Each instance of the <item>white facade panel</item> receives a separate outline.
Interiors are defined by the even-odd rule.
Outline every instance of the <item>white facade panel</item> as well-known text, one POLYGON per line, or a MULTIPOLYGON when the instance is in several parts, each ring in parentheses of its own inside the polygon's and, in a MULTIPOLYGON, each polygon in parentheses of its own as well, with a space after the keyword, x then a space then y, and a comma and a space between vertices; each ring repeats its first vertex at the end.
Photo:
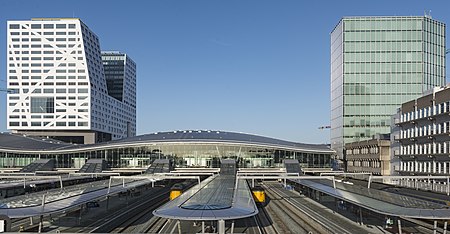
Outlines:
POLYGON ((47 131, 89 130, 112 134, 112 139, 126 138, 127 124, 123 119, 128 119, 135 122, 135 116, 129 117, 127 113, 130 105, 116 100, 108 95, 101 55, 99 39, 80 19, 34 19, 26 21, 8 21, 7 40, 7 87, 10 91, 7 96, 7 124, 9 130, 26 131, 32 130, 47 131))

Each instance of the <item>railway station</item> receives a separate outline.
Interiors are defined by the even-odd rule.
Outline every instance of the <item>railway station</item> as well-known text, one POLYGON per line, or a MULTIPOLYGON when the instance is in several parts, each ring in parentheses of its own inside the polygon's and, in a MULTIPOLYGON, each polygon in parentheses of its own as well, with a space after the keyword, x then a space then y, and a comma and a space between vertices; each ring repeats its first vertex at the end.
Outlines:
MULTIPOLYGON (((214 131, 175 131, 143 135, 135 138, 91 145, 75 145, 52 140, 9 134, 0 134, 0 157, 2 175, 0 179, 0 225, 3 230, 15 232, 77 232, 172 233, 328 233, 446 233, 447 221, 450 217, 448 193, 434 193, 417 188, 407 188, 382 183, 386 178, 365 173, 347 173, 332 170, 331 161, 334 153, 325 145, 313 145, 289 142, 249 134, 214 131)), ((448 177, 417 177, 416 180, 448 181, 448 177)), ((401 180, 407 178, 389 178, 401 180)))

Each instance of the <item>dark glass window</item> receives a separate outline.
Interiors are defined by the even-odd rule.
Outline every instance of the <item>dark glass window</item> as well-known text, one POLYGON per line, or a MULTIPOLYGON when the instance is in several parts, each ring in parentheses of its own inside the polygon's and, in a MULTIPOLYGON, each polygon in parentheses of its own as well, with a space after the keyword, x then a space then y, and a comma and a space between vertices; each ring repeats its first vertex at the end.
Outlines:
POLYGON ((54 113, 54 98, 52 97, 31 97, 31 113, 54 113))

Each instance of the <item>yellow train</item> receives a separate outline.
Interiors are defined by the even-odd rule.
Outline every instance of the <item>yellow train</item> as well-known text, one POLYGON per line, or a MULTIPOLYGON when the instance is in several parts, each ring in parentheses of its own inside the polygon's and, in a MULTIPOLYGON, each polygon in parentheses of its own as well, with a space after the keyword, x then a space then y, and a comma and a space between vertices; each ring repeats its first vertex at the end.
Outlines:
POLYGON ((257 204, 264 204, 266 201, 266 195, 265 190, 261 187, 255 187, 251 189, 252 193, 254 199, 257 204))
POLYGON ((185 186, 183 184, 179 183, 174 185, 173 185, 170 191, 170 200, 172 200, 180 196, 183 192, 185 188, 185 186))

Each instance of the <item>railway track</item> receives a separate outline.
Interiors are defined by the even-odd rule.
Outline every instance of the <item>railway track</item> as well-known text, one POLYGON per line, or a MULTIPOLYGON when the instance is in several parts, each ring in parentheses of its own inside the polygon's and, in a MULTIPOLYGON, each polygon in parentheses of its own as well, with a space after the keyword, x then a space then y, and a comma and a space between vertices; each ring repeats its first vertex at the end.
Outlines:
POLYGON ((262 234, 278 234, 281 232, 278 232, 276 228, 275 229, 274 224, 270 217, 270 216, 266 210, 262 207, 258 208, 259 212, 254 218, 256 223, 259 228, 259 232, 262 234))
POLYGON ((272 186, 264 185, 266 191, 270 194, 276 199, 281 199, 285 205, 284 204, 284 209, 281 207, 286 214, 288 215, 293 212, 297 214, 299 213, 303 214, 298 217, 303 220, 306 224, 307 230, 313 233, 334 233, 351 234, 351 231, 343 227, 338 223, 334 222, 319 212, 301 203, 294 199, 289 199, 290 195, 272 186))
POLYGON ((327 233, 325 229, 311 225, 311 220, 300 210, 295 207, 291 204, 279 194, 273 190, 266 186, 266 195, 270 200, 270 201, 267 207, 268 212, 273 219, 275 228, 279 233, 327 233))
POLYGON ((164 203, 168 201, 168 191, 161 191, 156 194, 153 194, 152 198, 142 201, 143 199, 136 203, 136 206, 128 207, 126 211, 119 214, 105 222, 101 225, 91 231, 92 232, 97 232, 106 233, 104 232, 113 233, 131 233, 136 232, 133 230, 142 226, 138 225, 144 221, 145 217, 155 209, 164 203))
POLYGON ((170 220, 159 217, 154 217, 146 223, 143 227, 142 229, 136 230, 136 233, 159 233, 163 228, 169 221, 170 220))

